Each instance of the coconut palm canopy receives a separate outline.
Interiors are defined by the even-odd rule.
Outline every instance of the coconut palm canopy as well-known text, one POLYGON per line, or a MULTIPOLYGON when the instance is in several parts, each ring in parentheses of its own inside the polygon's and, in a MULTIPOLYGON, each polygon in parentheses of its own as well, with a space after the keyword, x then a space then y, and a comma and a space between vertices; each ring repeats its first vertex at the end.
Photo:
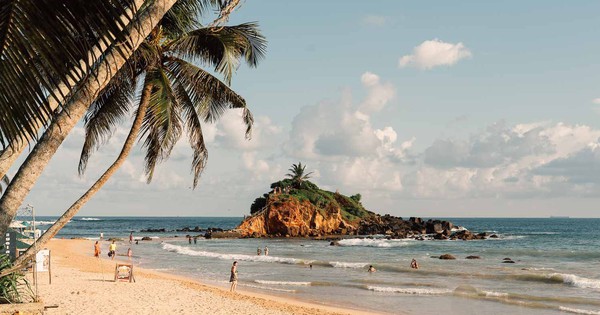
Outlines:
POLYGON ((202 132, 202 123, 215 121, 229 108, 240 108, 243 112, 243 118, 249 136, 253 120, 244 99, 228 86, 242 58, 253 68, 264 56, 267 41, 259 32, 257 23, 247 23, 234 26, 202 27, 190 12, 197 10, 193 5, 196 1, 181 1, 165 17, 160 26, 156 28, 93 104, 85 116, 86 139, 82 150, 79 168, 80 174, 84 172, 90 155, 111 136, 112 132, 129 113, 139 107, 139 103, 133 102, 145 87, 150 87, 151 91, 140 136, 146 153, 145 170, 150 182, 156 163, 167 158, 185 130, 193 151, 192 169, 195 188, 207 158, 207 151, 202 132), (225 77, 223 82, 197 65, 211 66, 213 71, 225 77), (137 89, 140 82, 141 88, 137 89))
POLYGON ((89 75, 90 69, 98 61, 89 52, 100 44, 107 46, 118 42, 117 52, 130 47, 124 32, 135 16, 134 0, 0 0, 0 145, 3 149, 12 144, 36 137, 40 126, 38 122, 45 126, 55 109, 48 104, 52 99, 62 105, 68 94, 74 93, 79 82, 89 75), (66 85, 66 89, 59 89, 60 84, 66 85))
POLYGON ((314 172, 305 173, 305 171, 306 165, 302 165, 300 161, 298 164, 292 164, 292 167, 287 170, 291 172, 285 175, 288 177, 295 183, 300 183, 310 178, 310 175, 314 172))

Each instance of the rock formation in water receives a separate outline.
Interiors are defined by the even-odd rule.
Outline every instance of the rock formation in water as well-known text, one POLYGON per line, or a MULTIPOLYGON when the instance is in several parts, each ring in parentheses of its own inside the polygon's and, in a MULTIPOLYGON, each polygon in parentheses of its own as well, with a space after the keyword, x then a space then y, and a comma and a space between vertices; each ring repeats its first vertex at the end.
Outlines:
POLYGON ((307 180, 299 182, 287 179, 271 184, 272 191, 255 200, 251 207, 251 215, 245 218, 241 224, 232 232, 241 237, 317 237, 335 235, 385 235, 391 238, 413 238, 422 240, 426 238, 442 239, 482 239, 486 237, 463 229, 456 230, 452 222, 436 220, 424 220, 412 217, 408 220, 388 215, 379 215, 364 208, 360 201, 361 195, 346 196, 339 193, 323 190, 307 180))

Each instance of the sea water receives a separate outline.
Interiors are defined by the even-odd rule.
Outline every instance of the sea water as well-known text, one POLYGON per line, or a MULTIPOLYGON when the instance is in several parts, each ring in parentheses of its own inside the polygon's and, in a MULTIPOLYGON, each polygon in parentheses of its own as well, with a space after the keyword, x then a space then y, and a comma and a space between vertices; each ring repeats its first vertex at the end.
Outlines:
MULTIPOLYGON (((240 287, 317 303, 390 313, 426 314, 600 314, 600 219, 523 219, 455 218, 449 220, 472 231, 496 233, 500 238, 477 241, 439 241, 387 240, 381 236, 373 238, 351 238, 340 241, 340 246, 330 246, 329 242, 306 239, 198 239, 197 244, 189 244, 185 232, 141 233, 142 229, 154 228, 179 229, 186 227, 208 227, 233 228, 240 222, 242 218, 126 217, 75 218, 56 237, 84 237, 96 240, 102 231, 105 237, 119 237, 125 240, 118 243, 118 250, 125 253, 130 246, 134 254, 134 262, 141 267, 182 275, 223 286, 227 285, 231 263, 238 260, 240 287), (128 243, 129 231, 134 231, 134 237, 151 236, 159 239, 150 242, 140 241, 138 245, 128 243), (257 248, 269 247, 269 256, 256 256, 257 248), (440 260, 434 257, 447 253, 454 255, 457 260, 440 260), (410 261, 414 258, 419 262, 420 270, 410 269, 410 261), (479 260, 465 260, 468 255, 481 256, 479 260), (368 265, 373 265, 378 272, 367 273, 368 265), (515 264, 503 263, 503 258, 511 258, 515 264)), ((42 229, 57 218, 42 217, 42 229)))

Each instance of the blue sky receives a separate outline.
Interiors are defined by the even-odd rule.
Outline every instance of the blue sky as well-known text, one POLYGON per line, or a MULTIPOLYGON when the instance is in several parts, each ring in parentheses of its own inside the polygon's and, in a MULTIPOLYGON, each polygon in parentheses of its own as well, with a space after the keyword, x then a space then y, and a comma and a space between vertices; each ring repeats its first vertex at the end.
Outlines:
MULTIPOLYGON (((267 190, 270 183, 283 176, 291 163, 301 161, 315 171, 315 183, 347 194, 361 192, 366 206, 372 210, 404 216, 544 216, 551 215, 596 216, 600 184, 600 99, 600 40, 599 1, 579 1, 574 4, 560 1, 246 1, 233 15, 229 24, 258 21, 269 42, 266 59, 255 70, 242 66, 233 80, 233 88, 246 98, 257 120, 254 138, 245 142, 237 113, 227 114, 218 124, 204 127, 209 143, 209 163, 197 190, 190 190, 192 179, 189 173, 190 154, 183 141, 149 186, 143 182, 140 151, 136 152, 102 192, 82 210, 81 215, 246 215, 253 199, 267 190)), ((80 129, 71 135, 28 199, 44 214, 61 214, 93 181, 114 156, 124 135, 125 124, 90 165, 90 172, 80 179, 75 170, 82 140, 80 129)))

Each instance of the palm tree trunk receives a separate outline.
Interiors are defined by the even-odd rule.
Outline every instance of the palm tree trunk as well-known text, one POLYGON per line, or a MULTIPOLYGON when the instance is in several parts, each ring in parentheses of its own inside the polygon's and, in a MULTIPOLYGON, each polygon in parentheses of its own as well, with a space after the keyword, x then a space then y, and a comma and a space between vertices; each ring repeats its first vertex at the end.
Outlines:
POLYGON ((108 55, 97 68, 93 77, 85 83, 74 97, 72 102, 59 114, 53 120, 18 171, 5 192, 0 199, 0 235, 4 235, 16 212, 50 160, 66 137, 81 118, 102 89, 106 87, 112 78, 148 35, 157 25, 165 13, 172 7, 176 0, 157 0, 139 17, 139 25, 131 29, 130 34, 133 50, 128 52, 128 57, 117 53, 108 55))
MULTIPOLYGON (((141 128, 146 111, 149 103, 152 86, 151 84, 146 83, 142 91, 140 102, 135 119, 121 151, 118 157, 113 163, 87 191, 68 209, 64 213, 37 241, 37 248, 41 248, 61 230, 77 213, 103 186, 109 179, 120 167, 124 162, 133 148, 136 139, 141 128)), ((29 249, 14 262, 14 266, 18 266, 28 261, 32 256, 36 254, 36 249, 30 246, 29 249)))
MULTIPOLYGON (((88 54, 87 58, 80 61, 79 68, 72 69, 66 77, 69 78, 68 82, 62 82, 50 95, 56 95, 47 99, 48 105, 52 111, 56 110, 59 104, 65 101, 63 96, 68 95, 71 87, 78 84, 71 78, 83 76, 80 69, 84 69, 86 65, 92 64, 95 60, 99 60, 102 55, 110 48, 106 44, 112 42, 111 38, 104 37, 104 40, 99 41, 88 54)), ((0 154, 0 178, 7 174, 8 171, 28 144, 33 139, 28 138, 10 143, 9 147, 0 154)), ((134 0, 133 7, 126 11, 119 19, 124 22, 132 21, 135 13, 144 4, 145 0, 134 0)), ((41 119, 37 119, 34 123, 38 131, 50 117, 48 116, 41 119)), ((89 75, 85 80, 93 80, 89 75)))

